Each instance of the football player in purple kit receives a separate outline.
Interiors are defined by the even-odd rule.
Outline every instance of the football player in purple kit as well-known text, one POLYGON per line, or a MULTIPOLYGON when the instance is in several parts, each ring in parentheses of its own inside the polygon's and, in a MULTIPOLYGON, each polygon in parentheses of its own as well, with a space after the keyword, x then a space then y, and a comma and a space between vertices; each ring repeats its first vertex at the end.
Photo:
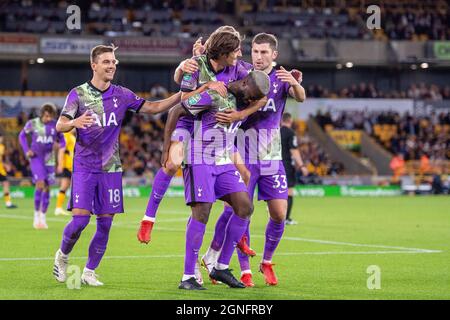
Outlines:
MULTIPOLYGON (((183 74, 181 67, 177 68, 177 72, 174 76, 176 82, 181 84, 182 98, 184 100, 188 99, 196 94, 209 90, 214 90, 224 96, 227 94, 226 85, 228 82, 244 78, 248 74, 248 70, 240 66, 236 68, 237 59, 242 56, 240 45, 241 37, 237 31, 232 27, 228 26, 223 26, 214 31, 205 43, 205 49, 206 55, 195 57, 195 64, 196 68, 195 72, 183 74)), ((176 137, 173 138, 170 147, 170 152, 171 156, 161 169, 160 168, 154 179, 153 186, 146 211, 137 234, 138 240, 143 243, 149 243, 151 238, 151 233, 159 204, 168 188, 171 180, 181 165, 184 154, 182 141, 191 135, 193 127, 193 120, 189 117, 181 117, 177 124, 176 137)), ((258 109, 258 103, 256 102, 249 106, 246 110, 239 113, 242 119, 258 109)), ((249 172, 243 166, 238 168, 241 172, 244 179, 248 176, 245 171, 249 172)))
POLYGON ((64 282, 67 278, 68 257, 82 232, 89 223, 91 213, 97 216, 97 230, 90 243, 87 263, 81 278, 82 283, 93 286, 103 285, 97 278, 95 271, 99 264, 106 250, 110 231, 114 215, 123 212, 122 187, 122 168, 119 153, 119 136, 121 125, 127 111, 155 114, 167 110, 179 102, 181 94, 177 93, 167 99, 159 101, 147 101, 137 96, 127 88, 112 84, 118 61, 115 57, 115 46, 98 45, 92 49, 90 58, 93 75, 91 80, 71 90, 68 95, 56 128, 60 132, 67 132, 76 127, 77 137, 73 162, 73 170, 71 196, 68 209, 72 211, 72 219, 65 227, 60 248, 56 251, 53 273, 57 281, 64 282))
POLYGON ((231 155, 234 151, 234 135, 242 121, 235 122, 227 125, 219 123, 216 117, 216 112, 247 105, 251 101, 263 100, 262 107, 265 102, 265 96, 269 89, 269 78, 263 71, 252 71, 244 79, 228 83, 228 97, 224 98, 214 91, 210 90, 193 96, 171 110, 165 127, 162 165, 168 158, 170 141, 177 121, 181 115, 190 116, 195 118, 193 138, 190 142, 188 159, 183 170, 185 186, 185 194, 186 204, 191 206, 192 214, 187 225, 186 238, 186 250, 184 272, 179 288, 189 290, 201 290, 206 289, 197 282, 195 275, 195 267, 211 208, 216 199, 220 199, 230 204, 234 210, 225 229, 225 235, 221 252, 210 274, 212 279, 225 283, 232 288, 245 288, 245 286, 234 277, 228 267, 234 248, 247 228, 249 217, 253 210, 253 206, 249 199, 246 186, 231 159, 231 155))
POLYGON ((34 204, 35 208, 33 227, 36 229, 47 229, 46 214, 50 200, 50 187, 55 181, 55 162, 54 145, 59 140, 58 165, 58 172, 62 171, 63 160, 65 147, 65 140, 62 133, 57 132, 55 118, 57 114, 56 107, 50 103, 46 103, 41 108, 39 117, 29 120, 19 134, 19 141, 24 152, 31 165, 32 179, 35 184, 34 204))
MULTIPOLYGON (((266 284, 275 285, 279 282, 273 270, 272 257, 280 241, 284 231, 287 208, 288 190, 286 175, 282 161, 281 150, 280 124, 287 97, 291 95, 297 102, 303 102, 306 97, 305 91, 301 84, 301 72, 296 79, 293 74, 281 67, 276 71, 272 65, 278 54, 277 48, 278 42, 274 35, 261 33, 254 37, 252 44, 252 60, 255 70, 261 70, 269 75, 271 83, 267 104, 247 119, 242 126, 247 136, 252 134, 257 137, 258 143, 245 145, 245 163, 251 173, 248 188, 249 195, 252 200, 255 188, 258 184, 258 200, 263 200, 267 202, 270 216, 266 229, 266 237, 263 258, 259 267, 264 276, 266 284), (257 146, 257 150, 252 151, 252 146, 257 146)), ((226 205, 224 211, 217 222, 214 237, 208 250, 201 262, 210 272, 222 248, 225 228, 234 209, 226 205)), ((248 287, 254 287, 249 260, 249 252, 238 250, 239 261, 241 269, 241 281, 248 287)), ((250 241, 248 226, 244 236, 237 248, 248 248, 250 241), (246 243, 242 244, 243 239, 246 243)), ((229 113, 230 121, 234 121, 236 110, 229 113)))

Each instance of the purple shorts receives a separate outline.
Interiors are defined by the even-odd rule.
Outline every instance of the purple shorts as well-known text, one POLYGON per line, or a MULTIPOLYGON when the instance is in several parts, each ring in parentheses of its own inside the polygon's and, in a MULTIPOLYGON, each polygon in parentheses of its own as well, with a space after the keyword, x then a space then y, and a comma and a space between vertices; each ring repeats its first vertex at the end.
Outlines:
POLYGON ((188 165, 183 170, 185 189, 185 200, 187 205, 197 202, 203 202, 212 203, 228 194, 239 192, 247 192, 247 188, 241 176, 236 168, 233 164, 216 166, 218 165, 200 165, 188 165))
POLYGON ((250 199, 253 200, 254 192, 257 184, 258 188, 258 200, 288 199, 288 184, 284 166, 282 161, 275 160, 273 161, 267 161, 257 164, 246 164, 247 170, 248 168, 251 174, 248 189, 250 199))
POLYGON ((191 136, 194 124, 194 120, 192 117, 186 116, 182 116, 182 118, 181 116, 177 122, 176 127, 176 128, 172 134, 171 141, 180 141, 187 142, 190 137, 191 136))
POLYGON ((51 185, 55 183, 55 166, 47 166, 42 158, 34 157, 30 159, 30 164, 32 175, 32 180, 34 184, 38 181, 42 181, 42 180, 46 182, 46 184, 51 185))
POLYGON ((96 215, 101 214, 115 214, 124 212, 123 203, 122 180, 122 172, 106 173, 73 172, 72 176, 71 197, 68 206, 68 210, 72 210, 74 208, 85 209, 96 215))

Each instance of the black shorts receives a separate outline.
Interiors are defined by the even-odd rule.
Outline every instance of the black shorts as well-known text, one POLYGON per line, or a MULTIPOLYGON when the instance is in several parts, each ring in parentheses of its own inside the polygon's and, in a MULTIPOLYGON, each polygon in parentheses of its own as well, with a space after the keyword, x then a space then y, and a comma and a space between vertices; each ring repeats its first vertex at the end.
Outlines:
POLYGON ((286 175, 288 186, 288 188, 292 188, 293 187, 297 184, 296 179, 296 172, 295 168, 292 165, 284 163, 286 175))
POLYGON ((8 181, 7 180, 7 176, 0 174, 0 182, 8 181))
POLYGON ((65 178, 71 179, 72 175, 71 171, 66 168, 64 168, 62 174, 61 173, 60 177, 65 178))

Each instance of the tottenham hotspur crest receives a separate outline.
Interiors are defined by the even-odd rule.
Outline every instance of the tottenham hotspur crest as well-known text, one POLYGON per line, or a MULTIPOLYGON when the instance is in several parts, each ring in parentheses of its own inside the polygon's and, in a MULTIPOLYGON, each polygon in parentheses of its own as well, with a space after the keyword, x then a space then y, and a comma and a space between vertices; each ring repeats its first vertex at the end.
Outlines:
POLYGON ((113 97, 114 107, 117 108, 118 107, 117 102, 118 101, 116 97, 113 97))
POLYGON ((277 91, 278 84, 277 83, 273 83, 273 87, 274 87, 273 93, 275 94, 279 91, 277 91))
POLYGON ((199 187, 198 190, 198 197, 201 197, 202 195, 202 188, 199 187))

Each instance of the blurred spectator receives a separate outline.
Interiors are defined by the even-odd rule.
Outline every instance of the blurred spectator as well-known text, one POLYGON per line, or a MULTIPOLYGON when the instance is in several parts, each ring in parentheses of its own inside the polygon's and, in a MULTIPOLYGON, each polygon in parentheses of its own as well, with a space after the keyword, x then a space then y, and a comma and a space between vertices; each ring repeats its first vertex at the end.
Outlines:
POLYGON ((168 91, 166 88, 159 84, 156 84, 151 88, 150 93, 152 98, 157 99, 164 99, 168 97, 169 95, 168 91))
POLYGON ((392 159, 390 163, 390 167, 394 173, 393 178, 393 182, 397 183, 398 182, 399 182, 400 177, 404 175, 406 171, 406 167, 403 155, 402 153, 397 153, 392 159))
POLYGON ((438 101, 445 99, 450 99, 450 86, 446 86, 442 88, 435 84, 426 85, 422 81, 419 85, 415 84, 411 84, 409 88, 405 91, 392 90, 388 92, 384 92, 376 88, 376 86, 372 83, 368 84, 364 82, 359 83, 359 85, 353 84, 348 87, 344 87, 336 91, 317 85, 312 84, 307 87, 307 93, 309 97, 318 98, 377 98, 402 99, 406 98, 415 99, 420 99, 438 101))

